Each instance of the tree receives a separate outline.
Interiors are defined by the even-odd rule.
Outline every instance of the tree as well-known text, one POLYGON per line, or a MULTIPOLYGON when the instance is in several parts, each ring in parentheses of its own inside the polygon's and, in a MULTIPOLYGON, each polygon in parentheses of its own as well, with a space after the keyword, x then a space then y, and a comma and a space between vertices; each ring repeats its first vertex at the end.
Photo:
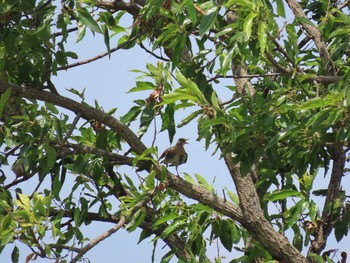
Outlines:
MULTIPOLYGON (((170 249, 161 262, 168 262, 174 254, 180 262, 209 262, 206 252, 212 242, 220 242, 225 249, 242 251, 238 259, 232 254, 231 262, 330 262, 334 253, 342 263, 346 261, 346 251, 326 250, 329 237, 334 235, 339 243, 347 235, 350 219, 348 194, 342 183, 348 171, 345 166, 350 142, 350 126, 349 1, 243 1, 170 1, 146 0, 104 2, 89 0, 82 1, 62 0, 60 5, 54 1, 11 1, 1 1, 0 24, 1 29, 0 56, 1 172, 0 249, 14 242, 28 245, 33 252, 27 256, 27 261, 40 257, 61 260, 68 256, 76 263, 91 249, 123 227, 130 231, 141 229, 140 241, 152 236, 164 241, 170 249), (114 117, 115 109, 103 109, 97 101, 93 106, 84 102, 84 92, 72 89, 71 93, 80 97, 76 100, 61 95, 61 87, 56 87, 51 78, 62 71, 95 61, 122 49, 132 49, 137 45, 160 61, 155 64, 147 64, 130 92, 149 91, 149 96, 130 102, 130 110, 122 117, 114 117), (197 121, 197 140, 201 141, 207 150, 211 147, 225 162, 230 180, 234 183, 236 189, 215 189, 200 174, 176 176, 158 162, 156 135, 151 147, 146 147, 142 139, 156 123, 162 123, 159 132, 167 132, 172 143, 177 130, 197 121), (80 55, 67 50, 67 40, 74 36, 77 42, 85 40, 86 30, 103 36, 107 52, 85 61, 71 62, 80 55), (99 222, 111 222, 112 228, 93 240, 87 240, 80 226, 99 222), (36 191, 29 193, 23 192, 23 184, 37 181, 36 191), (180 122, 175 123, 175 116, 181 108, 191 113, 180 122), (317 181, 325 175, 328 181, 327 189, 319 188, 317 181), (76 178, 68 193, 63 191, 68 178, 76 178), (127 26, 121 26, 120 20, 126 16, 132 22, 127 26), (113 39, 119 39, 116 47, 110 46, 113 39), (230 97, 219 96, 224 88, 230 97), (140 123, 138 129, 131 129, 134 122, 140 123), (222 83, 228 80, 233 82, 225 87, 222 83), (316 202, 316 198, 321 198, 323 205, 316 202), (132 180, 137 174, 140 181, 132 180)), ((16 245, 12 254, 13 261, 18 261, 19 250, 16 245)))

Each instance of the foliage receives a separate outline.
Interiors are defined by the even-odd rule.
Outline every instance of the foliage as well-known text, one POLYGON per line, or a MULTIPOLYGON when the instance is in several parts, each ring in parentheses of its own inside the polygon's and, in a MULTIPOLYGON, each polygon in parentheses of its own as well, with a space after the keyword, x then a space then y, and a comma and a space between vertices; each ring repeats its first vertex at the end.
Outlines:
MULTIPOLYGON (((11 243, 22 243, 31 248, 32 253, 26 256, 27 262, 38 257, 60 260, 71 256, 74 263, 101 241, 124 226, 130 232, 141 229, 140 242, 152 235, 154 245, 161 238, 170 249, 161 262, 169 262, 174 255, 182 262, 222 262, 221 255, 213 259, 207 257, 207 248, 217 242, 232 254, 231 262, 331 262, 331 254, 338 254, 335 250, 324 251, 330 234, 340 243, 347 236, 350 222, 349 195, 341 181, 348 175, 345 167, 350 139, 350 70, 349 57, 350 25, 348 1, 264 1, 260 0, 198 1, 118 1, 110 2, 61 0, 62 6, 55 1, 34 0, 26 1, 0 1, 0 140, 2 152, 0 159, 0 252, 11 243), (116 109, 104 112, 98 101, 91 107, 84 102, 84 93, 71 88, 70 93, 79 97, 80 102, 60 96, 61 87, 56 87, 50 79, 61 71, 88 63, 122 49, 132 49, 137 45, 160 60, 155 65, 148 63, 144 71, 134 70, 139 76, 130 92, 141 94, 126 114, 118 119, 113 116, 116 109), (144 147, 142 139, 156 120, 161 122, 159 132, 167 132, 171 143, 178 130, 191 123, 197 123, 197 140, 202 142, 206 150, 212 149, 224 160, 236 189, 225 189, 225 198, 202 175, 185 173, 184 179, 175 176, 157 162, 157 147, 144 147), (77 42, 86 40, 86 32, 103 36, 106 52, 88 61, 72 63, 79 55, 69 50, 68 42, 73 36, 77 42), (107 234, 90 241, 79 227, 97 222, 109 222, 114 225, 107 234), (323 172, 329 182, 327 189, 320 189, 317 183, 323 172), (184 108, 189 115, 177 124, 174 117, 184 108), (36 182, 35 191, 28 193, 23 185, 27 182, 36 182), (132 122, 138 122, 138 131, 130 130, 132 122), (130 22, 130 26, 121 26, 124 18, 130 22), (288 242, 284 237, 287 231, 291 233, 288 242), (118 46, 110 46, 115 38, 118 46), (136 182, 135 172, 141 179, 136 182), (148 98, 141 97, 149 91, 148 98), (241 252, 238 257, 234 250, 241 252)), ((18 262, 20 250, 15 244, 11 261, 18 262)), ((343 251, 338 257, 347 258, 343 251)))

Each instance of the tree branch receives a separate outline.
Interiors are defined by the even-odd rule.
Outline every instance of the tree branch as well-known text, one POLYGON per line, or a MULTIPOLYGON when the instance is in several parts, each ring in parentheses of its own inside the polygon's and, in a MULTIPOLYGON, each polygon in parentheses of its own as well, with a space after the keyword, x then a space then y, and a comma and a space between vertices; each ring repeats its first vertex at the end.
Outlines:
POLYGON ((132 166, 132 164, 133 158, 124 156, 94 147, 78 144, 68 143, 66 143, 62 145, 60 144, 53 144, 52 146, 58 149, 65 150, 69 148, 75 149, 76 153, 91 153, 105 158, 111 161, 115 161, 119 164, 125 164, 131 166, 132 166))
POLYGON ((229 171, 234 182, 237 190, 243 215, 242 225, 247 229, 254 239, 258 241, 267 249, 274 259, 278 260, 285 263, 308 263, 307 259, 292 245, 289 242, 287 238, 277 232, 273 227, 266 219, 261 208, 259 198, 254 185, 252 178, 255 172, 255 165, 249 174, 242 176, 239 171, 239 166, 235 165, 230 154, 225 154, 224 158, 229 171))
MULTIPOLYGON (((314 26, 311 25, 307 23, 301 22, 301 24, 303 28, 307 33, 310 38, 312 38, 315 43, 320 55, 323 64, 325 69, 329 75, 334 75, 336 74, 336 70, 334 65, 332 61, 326 45, 323 41, 321 35, 320 31, 314 26)), ((287 0, 287 3, 293 12, 296 17, 304 18, 308 19, 302 8, 299 3, 295 0, 287 0)))
POLYGON ((327 242, 328 237, 332 230, 332 226, 335 220, 334 215, 334 203, 339 196, 341 181, 343 177, 346 158, 346 154, 342 145, 337 144, 333 148, 332 158, 333 160, 333 165, 331 175, 324 206, 322 214, 322 223, 319 227, 319 230, 316 236, 315 240, 312 241, 309 249, 309 253, 313 253, 320 254, 325 247, 327 242))
MULTIPOLYGON (((75 101, 66 97, 48 92, 31 88, 20 87, 16 85, 10 84, 0 81, 0 94, 5 92, 7 89, 11 88, 11 96, 17 97, 21 97, 29 99, 36 99, 48 102, 71 111, 77 114, 80 112, 82 117, 87 120, 96 120, 104 124, 109 127, 121 136, 130 146, 135 153, 141 155, 147 148, 140 140, 130 129, 129 127, 112 116, 104 112, 87 105, 75 101)), ((242 215, 240 209, 236 206, 225 201, 221 198, 202 187, 193 185, 176 176, 172 175, 171 178, 171 188, 183 194, 188 197, 199 201, 225 214, 238 221, 242 220, 242 215)))
MULTIPOLYGON (((95 120, 105 124, 121 136, 138 155, 144 152, 147 148, 132 131, 124 124, 112 116, 85 104, 79 103, 69 98, 45 91, 30 88, 20 87, 16 85, 10 84, 0 81, 0 95, 10 88, 11 88, 11 97, 21 97, 29 99, 35 99, 45 101, 69 110, 77 114, 81 112, 81 117, 87 120, 95 120)), ((232 203, 228 202, 202 187, 190 183, 172 174, 168 173, 169 187, 188 197, 189 198, 194 199, 222 213, 239 222, 243 221, 241 209, 232 203)), ((160 167, 155 167, 160 174, 161 170, 160 167)), ((186 255, 187 251, 183 251, 181 255, 186 255)), ((92 150, 87 148, 81 148, 87 150, 92 150)), ((75 145, 74 147, 80 147, 75 145)))
POLYGON ((108 51, 100 54, 96 56, 89 59, 74 63, 64 66, 59 67, 58 66, 57 71, 63 70, 67 70, 67 69, 79 66, 90 63, 97 60, 102 58, 118 50, 123 48, 133 42, 137 39, 143 35, 141 34, 139 34, 135 36, 124 42, 116 47, 109 50, 109 53, 108 51))
MULTIPOLYGON (((275 73, 257 74, 248 74, 237 76, 229 75, 223 76, 225 75, 217 75, 207 80, 207 82, 211 82, 217 79, 222 78, 227 78, 244 79, 244 78, 248 79, 257 78, 270 77, 285 76, 289 76, 293 73, 288 71, 287 73, 283 73, 283 72, 279 73, 275 73)), ((312 75, 307 77, 304 79, 311 83, 316 82, 322 84, 329 84, 338 82, 342 77, 340 76, 320 76, 316 75, 312 76, 312 75)), ((279 64, 279 67, 281 67, 279 64)), ((275 62, 278 63, 277 61, 275 62)))
MULTIPOLYGON (((257 178, 256 165, 253 165, 250 171, 247 175, 241 175, 240 170, 240 164, 235 164, 235 163, 230 153, 225 153, 224 158, 225 162, 237 191, 240 203, 240 207, 243 215, 242 226, 246 228, 251 235, 253 239, 259 241, 262 246, 267 249, 274 259, 278 260, 285 263, 305 263, 309 261, 289 242, 287 238, 277 232, 273 227, 266 219, 260 204, 260 201, 253 179, 257 178)), ((253 89, 252 85, 249 80, 236 78, 246 74, 246 70, 245 67, 239 66, 233 66, 234 78, 237 88, 238 97, 245 93, 241 91, 253 89)))
POLYGON ((96 2, 96 6, 100 8, 108 9, 112 9, 116 11, 120 11, 121 10, 125 11, 134 16, 136 16, 139 14, 140 8, 139 6, 134 3, 134 1, 126 2, 119 0, 115 0, 112 2, 103 2, 105 1, 96 2))
POLYGON ((126 218, 125 216, 121 216, 118 223, 114 225, 114 226, 104 233, 91 241, 91 242, 82 248, 81 248, 79 252, 70 262, 72 263, 76 263, 81 257, 98 244, 104 240, 109 237, 114 233, 118 231, 119 229, 123 227, 126 222, 126 218))
POLYGON ((11 88, 11 96, 17 97, 21 97, 29 99, 35 99, 48 102, 58 106, 60 106, 75 113, 76 114, 81 113, 82 118, 88 120, 95 120, 105 124, 121 136, 130 146, 137 154, 141 154, 144 150, 148 149, 146 147, 130 129, 130 128, 112 116, 100 110, 94 108, 85 104, 79 103, 69 98, 56 94, 38 89, 21 87, 16 85, 10 84, 0 81, 0 94, 5 92, 7 89, 11 88))

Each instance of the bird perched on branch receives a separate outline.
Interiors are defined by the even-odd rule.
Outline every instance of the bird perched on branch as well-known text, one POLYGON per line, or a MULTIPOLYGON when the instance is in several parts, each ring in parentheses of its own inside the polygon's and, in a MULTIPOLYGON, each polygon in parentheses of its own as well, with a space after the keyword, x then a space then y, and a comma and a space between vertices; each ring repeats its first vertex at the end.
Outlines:
POLYGON ((162 163, 165 163, 168 168, 168 165, 172 166, 176 166, 176 171, 178 176, 179 175, 178 170, 178 166, 182 164, 187 162, 187 158, 188 156, 184 148, 184 144, 188 144, 187 139, 183 138, 179 138, 175 146, 170 147, 163 152, 159 158, 159 160, 163 158, 162 163))

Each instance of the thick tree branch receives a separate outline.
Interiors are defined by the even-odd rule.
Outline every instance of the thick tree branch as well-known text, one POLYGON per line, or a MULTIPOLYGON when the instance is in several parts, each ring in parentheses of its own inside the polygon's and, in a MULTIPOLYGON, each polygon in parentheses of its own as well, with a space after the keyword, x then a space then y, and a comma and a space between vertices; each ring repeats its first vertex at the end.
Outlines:
POLYGON ((122 216, 117 224, 116 224, 111 228, 101 235, 94 239, 92 241, 82 248, 81 248, 79 252, 70 262, 73 263, 77 262, 81 257, 98 244, 104 240, 109 237, 123 227, 126 222, 126 217, 122 216))
POLYGON ((346 154, 342 145, 335 145, 333 149, 332 157, 333 161, 333 165, 331 175, 324 206, 322 214, 322 223, 319 227, 315 240, 312 241, 309 249, 309 253, 313 253, 320 254, 325 247, 327 242, 328 237, 332 230, 333 223, 335 222, 336 218, 334 218, 334 203, 339 196, 339 192, 341 184, 342 179, 344 174, 344 170, 346 158, 346 154))
POLYGON ((236 83, 237 89, 237 91, 240 96, 246 94, 247 92, 250 96, 254 96, 256 91, 255 90, 253 86, 250 82, 249 80, 243 78, 239 78, 243 75, 247 75, 246 66, 243 61, 242 64, 238 65, 232 65, 232 70, 234 78, 236 83))
MULTIPOLYGON (((241 175, 240 170, 240 165, 235 163, 230 153, 226 153, 224 157, 225 162, 236 188, 240 202, 240 207, 243 214, 243 219, 241 223, 249 232, 252 236, 253 239, 259 241, 263 247, 267 249, 274 259, 278 260, 285 263, 299 263, 308 262, 306 258, 289 242, 287 238, 277 232, 265 217, 260 204, 260 200, 253 180, 257 177, 256 169, 256 165, 253 165, 250 172, 246 175, 241 175)), ((239 66, 233 66, 234 78, 237 88, 238 97, 245 94, 243 92, 246 88, 253 95, 254 88, 248 79, 235 78, 246 74, 246 70, 245 67, 239 66)))
MULTIPOLYGON (((309 37, 312 38, 315 43, 320 55, 323 64, 325 69, 329 75, 335 75, 336 73, 335 67, 331 59, 331 57, 327 49, 327 47, 323 40, 322 41, 321 33, 316 27, 311 25, 307 23, 301 22, 301 24, 304 29, 309 37)), ((293 12, 296 17, 304 18, 308 19, 302 8, 299 3, 295 0, 287 0, 287 2, 289 6, 293 12)))
POLYGON ((134 16, 136 16, 139 14, 140 8, 136 3, 135 5, 135 1, 125 2, 120 0, 116 0, 112 2, 103 2, 105 1, 96 2, 96 6, 100 8, 107 9, 111 9, 117 11, 125 11, 134 16))
MULTIPOLYGON (((20 87, 16 85, 10 84, 0 81, 0 95, 10 88, 11 88, 11 96, 45 101, 69 110, 77 114, 81 112, 81 117, 87 120, 95 120, 100 122, 109 127, 121 136, 137 154, 141 154, 147 148, 134 133, 124 124, 112 116, 107 114, 104 112, 91 107, 85 104, 79 103, 71 99, 59 95, 44 91, 31 88, 20 87)), ((232 203, 228 202, 202 187, 190 184, 190 183, 174 175, 168 174, 169 183, 169 187, 188 197, 199 201, 239 222, 241 222, 243 218, 239 207, 232 203)), ((158 171, 160 171, 160 167, 158 167, 158 171)))
POLYGON ((267 249, 274 259, 278 260, 285 263, 299 263, 308 262, 306 258, 292 245, 291 245, 286 237, 278 233, 266 219, 261 208, 259 199, 252 177, 255 172, 255 165, 248 175, 242 176, 239 171, 239 166, 235 165, 230 154, 226 154, 224 157, 226 164, 236 187, 240 202, 240 206, 243 213, 243 219, 241 222, 243 226, 247 229, 254 239, 258 241, 267 249))
POLYGON ((0 81, 0 94, 5 92, 7 89, 12 88, 11 96, 27 98, 28 99, 35 99, 48 102, 58 106, 60 106, 77 114, 81 113, 82 118, 89 120, 95 120, 100 122, 111 128, 123 138, 137 154, 141 154, 144 150, 148 149, 146 147, 131 130, 127 126, 116 119, 112 116, 104 112, 91 107, 85 104, 79 103, 73 100, 66 97, 55 94, 38 89, 21 87, 0 81))
POLYGON ((94 147, 78 144, 68 143, 66 143, 62 145, 60 144, 52 144, 53 147, 62 151, 66 151, 70 149, 70 148, 74 150, 75 151, 70 153, 72 154, 81 153, 91 153, 105 158, 118 164, 125 164, 131 166, 132 166, 132 164, 133 158, 121 155, 104 150, 94 147))
POLYGON ((242 223, 243 219, 243 215, 240 209, 232 203, 222 198, 215 194, 208 191, 204 188, 196 185, 191 184, 179 177, 168 173, 168 186, 173 189, 190 198, 198 201, 214 209, 219 212, 220 212, 234 220, 239 221, 237 222, 242 223))

